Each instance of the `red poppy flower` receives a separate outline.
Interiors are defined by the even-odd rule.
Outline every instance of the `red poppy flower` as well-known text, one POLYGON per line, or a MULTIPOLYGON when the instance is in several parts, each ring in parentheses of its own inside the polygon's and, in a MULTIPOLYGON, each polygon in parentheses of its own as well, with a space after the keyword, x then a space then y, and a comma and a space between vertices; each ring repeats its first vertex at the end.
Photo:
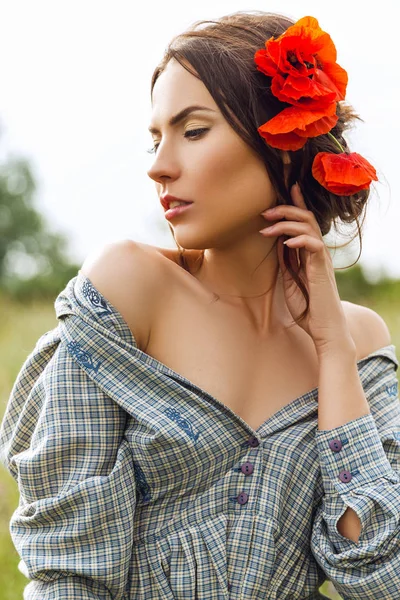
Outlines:
POLYGON ((338 117, 335 113, 336 109, 336 104, 331 102, 331 105, 323 110, 317 111, 313 111, 291 107, 286 108, 271 119, 259 127, 258 131, 270 146, 284 150, 297 150, 303 147, 306 143, 309 137, 315 137, 329 132, 336 124, 338 117))
MULTIPOLYGON (((299 20, 275 40, 273 36, 265 42, 265 48, 256 51, 254 58, 258 70, 271 78, 271 92, 281 101, 290 105, 258 128, 258 132, 270 146, 287 151, 295 151, 301 149, 310 138, 329 133, 339 120, 336 114, 337 102, 344 100, 348 81, 347 72, 336 63, 336 49, 329 35, 320 28, 317 19, 308 16, 299 20)), ((343 154, 318 153, 313 162, 312 171, 314 177, 326 189, 340 195, 351 195, 363 189, 368 188, 372 180, 378 180, 373 166, 357 153, 343 154)))
POLYGON ((320 152, 315 156, 312 167, 312 173, 315 179, 325 188, 335 194, 345 196, 349 196, 356 193, 361 190, 368 189, 373 180, 378 181, 375 168, 363 157, 357 153, 345 153, 335 154, 324 152, 320 152))
POLYGON ((276 39, 272 37, 265 42, 265 49, 261 49, 256 52, 254 58, 257 68, 267 76, 272 77, 271 88, 272 93, 280 100, 295 106, 311 110, 322 110, 332 103, 344 99, 348 80, 347 72, 335 62, 337 55, 335 46, 329 35, 321 29, 317 20, 312 17, 303 17, 276 39))

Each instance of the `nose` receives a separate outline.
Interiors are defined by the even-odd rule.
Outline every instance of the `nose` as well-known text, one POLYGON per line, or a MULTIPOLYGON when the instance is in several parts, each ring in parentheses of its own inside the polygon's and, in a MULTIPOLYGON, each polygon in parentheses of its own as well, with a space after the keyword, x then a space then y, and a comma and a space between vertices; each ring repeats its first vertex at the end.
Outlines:
POLYGON ((158 147, 156 156, 154 162, 146 174, 157 183, 163 184, 166 179, 170 180, 174 180, 179 177, 181 170, 180 166, 176 157, 169 146, 169 149, 161 142, 158 147))

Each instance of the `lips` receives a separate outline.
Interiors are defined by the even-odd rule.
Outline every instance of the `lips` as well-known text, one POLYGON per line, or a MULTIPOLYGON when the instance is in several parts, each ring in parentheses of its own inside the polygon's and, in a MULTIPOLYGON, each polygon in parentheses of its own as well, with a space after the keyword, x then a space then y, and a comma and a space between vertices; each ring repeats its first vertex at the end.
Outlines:
POLYGON ((160 201, 165 210, 168 210, 171 203, 175 201, 178 202, 182 202, 186 204, 190 204, 194 202, 191 201, 187 201, 183 199, 169 195, 165 195, 160 198, 160 201))

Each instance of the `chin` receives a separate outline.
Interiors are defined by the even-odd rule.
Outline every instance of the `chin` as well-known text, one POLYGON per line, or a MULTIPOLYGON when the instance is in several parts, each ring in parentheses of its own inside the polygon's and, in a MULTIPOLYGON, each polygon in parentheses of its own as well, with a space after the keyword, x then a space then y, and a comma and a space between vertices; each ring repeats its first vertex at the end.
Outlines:
POLYGON ((210 237, 205 236, 203 233, 194 231, 194 227, 190 232, 190 229, 192 228, 178 225, 173 231, 176 243, 180 245, 183 248, 189 250, 204 250, 211 247, 215 240, 214 236, 210 237))

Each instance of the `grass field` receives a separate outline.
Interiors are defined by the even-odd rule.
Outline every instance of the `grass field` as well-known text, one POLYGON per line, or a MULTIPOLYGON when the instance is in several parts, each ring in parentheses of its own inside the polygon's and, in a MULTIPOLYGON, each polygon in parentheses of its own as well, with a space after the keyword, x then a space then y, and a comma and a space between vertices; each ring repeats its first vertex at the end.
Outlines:
MULTIPOLYGON (((23 362, 34 347, 39 337, 57 325, 53 303, 32 303, 28 305, 21 305, 0 299, 1 322, 0 337, 0 354, 2 358, 0 365, 0 420, 3 414, 10 391, 23 362)), ((23 591, 28 581, 17 569, 19 558, 10 538, 8 527, 11 515, 17 506, 19 497, 16 483, 5 469, 0 465, 0 600, 21 600, 23 591)), ((382 299, 368 304, 364 301, 360 303, 377 311, 385 320, 392 334, 392 343, 396 345, 397 354, 399 358, 400 340, 400 312, 397 305, 382 299)), ((340 599, 338 595, 333 593, 325 583, 320 591, 334 599, 340 599)))

